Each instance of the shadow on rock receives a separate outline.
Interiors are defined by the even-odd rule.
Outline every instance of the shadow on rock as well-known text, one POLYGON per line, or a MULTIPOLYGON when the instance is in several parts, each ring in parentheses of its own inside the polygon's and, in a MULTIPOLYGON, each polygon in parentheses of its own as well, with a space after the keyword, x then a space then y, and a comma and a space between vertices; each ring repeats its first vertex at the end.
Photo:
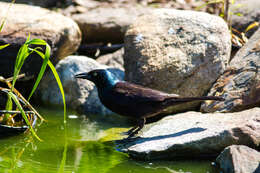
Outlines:
POLYGON ((155 136, 151 137, 141 137, 127 138, 120 140, 114 141, 118 144, 126 144, 130 143, 131 146, 131 143, 138 144, 149 141, 161 140, 167 138, 171 138, 180 136, 192 133, 197 133, 207 130, 204 128, 196 127, 198 128, 192 128, 175 133, 166 135, 155 136))

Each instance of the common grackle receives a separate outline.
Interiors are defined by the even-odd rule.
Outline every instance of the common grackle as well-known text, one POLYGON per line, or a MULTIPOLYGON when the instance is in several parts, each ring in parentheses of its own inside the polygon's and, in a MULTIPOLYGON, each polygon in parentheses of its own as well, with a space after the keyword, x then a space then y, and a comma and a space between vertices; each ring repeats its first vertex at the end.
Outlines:
POLYGON ((189 97, 181 97, 175 94, 170 94, 138 85, 134 84, 124 81, 119 80, 116 76, 109 71, 104 69, 97 69, 87 73, 83 73, 75 75, 76 78, 80 78, 89 80, 93 82, 96 86, 98 90, 98 94, 101 101, 104 105, 112 111, 121 115, 129 117, 139 121, 138 122, 137 125, 132 128, 127 132, 129 138, 133 136, 138 133, 138 131, 142 129, 146 121, 146 118, 152 117, 158 114, 163 111, 167 107, 183 103, 198 100, 214 100, 223 101, 223 98, 215 96, 189 97))

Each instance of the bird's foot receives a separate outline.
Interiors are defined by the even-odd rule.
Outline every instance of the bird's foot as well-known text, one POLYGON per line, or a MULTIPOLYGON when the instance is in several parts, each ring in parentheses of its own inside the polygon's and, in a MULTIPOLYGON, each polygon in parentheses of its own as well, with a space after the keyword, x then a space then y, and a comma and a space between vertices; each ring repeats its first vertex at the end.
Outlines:
POLYGON ((137 134, 138 134, 139 130, 138 129, 134 131, 131 131, 131 133, 129 133, 127 138, 129 139, 133 137, 137 134))
POLYGON ((119 134, 124 135, 129 135, 127 136, 131 135, 132 131, 125 131, 127 132, 122 132, 119 134))
POLYGON ((128 131, 126 132, 121 132, 120 135, 129 135, 128 131))

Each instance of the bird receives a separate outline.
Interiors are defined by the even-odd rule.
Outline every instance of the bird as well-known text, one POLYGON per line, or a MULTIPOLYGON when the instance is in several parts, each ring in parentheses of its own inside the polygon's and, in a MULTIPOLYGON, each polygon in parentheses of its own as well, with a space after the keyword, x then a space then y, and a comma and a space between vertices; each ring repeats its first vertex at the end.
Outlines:
POLYGON ((113 112, 136 120, 137 124, 132 128, 128 131, 124 133, 128 135, 127 139, 135 136, 144 126, 146 122, 146 118, 154 117, 159 114, 168 107, 180 104, 197 100, 210 100, 223 101, 224 99, 218 96, 212 96, 190 97, 182 97, 176 94, 171 94, 132 83, 125 81, 121 80, 117 77, 111 72, 107 69, 97 69, 82 73, 75 75, 75 78, 86 79, 92 82, 96 85, 98 93, 99 98, 102 104, 113 112))

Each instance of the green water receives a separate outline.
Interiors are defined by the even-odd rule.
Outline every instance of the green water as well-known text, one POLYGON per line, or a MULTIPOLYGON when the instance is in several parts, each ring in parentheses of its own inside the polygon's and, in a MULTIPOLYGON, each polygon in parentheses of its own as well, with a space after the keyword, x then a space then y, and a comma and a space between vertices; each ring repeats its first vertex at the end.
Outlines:
MULTIPOLYGON (((112 122, 98 121, 87 119, 82 116, 74 117, 75 114, 70 112, 68 120, 68 130, 66 139, 68 146, 66 154, 66 160, 63 172, 78 173, 150 173, 154 172, 159 173, 185 172, 200 173, 213 173, 217 172, 213 166, 211 166, 211 161, 200 161, 196 160, 182 161, 159 161, 145 162, 133 160, 123 153, 117 151, 113 140, 120 138, 119 132, 126 131, 128 125, 123 122, 112 122)), ((37 133, 42 140, 42 142, 38 141, 30 135, 21 135, 4 139, 0 139, 0 172, 42 173, 47 173, 58 172, 61 165, 61 160, 64 159, 64 147, 65 139, 63 121, 63 114, 62 110, 56 111, 48 109, 40 109, 39 112, 48 120, 37 127, 37 133)))

